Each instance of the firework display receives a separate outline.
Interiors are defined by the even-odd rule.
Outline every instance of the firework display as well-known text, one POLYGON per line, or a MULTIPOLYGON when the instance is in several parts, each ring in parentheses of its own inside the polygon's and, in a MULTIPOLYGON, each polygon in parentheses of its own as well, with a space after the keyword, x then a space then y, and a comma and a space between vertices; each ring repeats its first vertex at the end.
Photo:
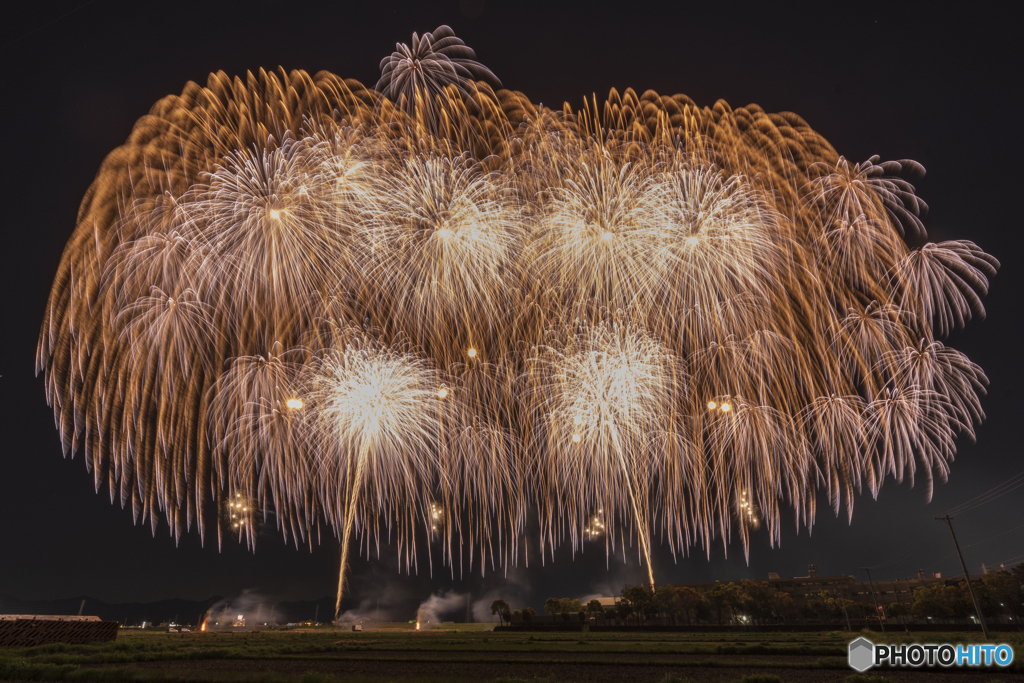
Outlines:
POLYGON ((342 541, 339 608, 351 545, 369 555, 390 544, 407 570, 417 566, 420 545, 452 568, 516 564, 529 510, 536 510, 542 560, 567 541, 576 553, 589 540, 611 552, 635 546, 652 584, 651 556, 660 537, 674 557, 738 537, 746 550, 759 525, 776 544, 788 509, 798 526, 813 524, 819 493, 833 510, 851 515, 857 492, 877 494, 886 477, 945 481, 960 437, 973 439, 988 379, 980 367, 939 340, 984 311, 981 301, 999 264, 970 241, 926 243, 923 203, 906 178, 924 172, 914 161, 849 163, 795 114, 768 114, 757 108, 699 107, 686 97, 628 91, 553 111, 505 89, 446 26, 385 58, 377 90, 325 73, 263 72, 233 79, 221 72, 157 103, 104 163, 83 202, 49 297, 36 356, 66 454, 82 453, 93 478, 142 522, 255 543, 261 526, 274 523, 290 542, 313 544, 324 524, 342 541))

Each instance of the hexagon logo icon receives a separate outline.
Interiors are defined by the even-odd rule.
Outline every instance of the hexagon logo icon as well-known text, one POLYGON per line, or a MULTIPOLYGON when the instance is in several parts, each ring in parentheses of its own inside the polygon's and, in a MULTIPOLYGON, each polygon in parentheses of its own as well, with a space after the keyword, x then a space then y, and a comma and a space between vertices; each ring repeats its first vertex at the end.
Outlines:
POLYGON ((860 637, 850 643, 848 647, 848 660, 849 666, 858 672, 863 672, 873 666, 874 652, 874 646, 872 642, 863 637, 860 637))

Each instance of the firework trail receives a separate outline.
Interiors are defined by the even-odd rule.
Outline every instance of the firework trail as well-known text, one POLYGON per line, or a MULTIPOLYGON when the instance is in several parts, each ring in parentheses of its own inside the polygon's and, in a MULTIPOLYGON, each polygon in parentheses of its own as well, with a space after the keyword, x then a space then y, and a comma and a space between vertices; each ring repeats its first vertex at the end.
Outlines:
POLYGON ((591 509, 601 510, 607 523, 606 543, 613 547, 616 512, 625 520, 632 519, 637 531, 639 548, 652 586, 654 582, 650 553, 650 494, 666 442, 661 431, 671 431, 675 401, 672 394, 683 382, 670 354, 656 341, 633 329, 609 323, 582 329, 565 342, 542 349, 527 380, 536 393, 533 422, 540 433, 533 452, 545 454, 536 468, 550 473, 544 483, 551 487, 539 496, 542 503, 542 539, 553 540, 558 519, 567 520, 574 549, 580 541, 591 509))
POLYGON ((397 525, 399 537, 410 539, 405 562, 415 561, 414 528, 417 522, 430 525, 431 514, 421 493, 448 486, 437 455, 445 423, 439 404, 448 400, 437 375, 424 360, 406 352, 385 347, 355 332, 343 329, 336 332, 337 342, 313 359, 308 397, 315 419, 313 452, 320 461, 316 468, 325 517, 342 533, 342 555, 336 609, 340 613, 350 541, 355 524, 366 526, 382 516, 397 525))
POLYGON ((946 480, 958 437, 974 438, 988 381, 982 369, 940 339, 985 312, 981 301, 1000 263, 969 241, 926 243, 925 205, 908 180, 924 170, 913 161, 850 163, 797 116, 717 104, 702 109, 683 95, 620 93, 552 111, 504 89, 448 27, 439 27, 385 58, 376 91, 327 73, 260 72, 233 79, 220 72, 157 103, 105 162, 87 193, 52 287, 36 354, 65 454, 81 453, 96 482, 155 530, 163 519, 176 537, 188 530, 256 543, 261 526, 274 523, 290 542, 312 544, 325 523, 342 543, 339 606, 351 549, 368 554, 391 543, 410 572, 422 547, 452 567, 516 564, 528 509, 539 511, 542 559, 567 540, 576 551, 599 539, 608 554, 635 541, 649 578, 659 533, 675 556, 738 536, 748 554, 752 532, 762 524, 774 545, 787 507, 802 525, 812 525, 820 492, 835 513, 851 515, 855 492, 877 493, 886 478, 946 480))

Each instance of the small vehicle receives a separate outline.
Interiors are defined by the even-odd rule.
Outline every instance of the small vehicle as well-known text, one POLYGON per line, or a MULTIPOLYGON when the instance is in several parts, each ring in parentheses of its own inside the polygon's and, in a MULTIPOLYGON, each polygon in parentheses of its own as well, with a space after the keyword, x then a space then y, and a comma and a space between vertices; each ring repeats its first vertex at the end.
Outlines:
POLYGON ((167 632, 170 633, 177 633, 179 632, 178 629, 174 628, 168 628, 167 632))

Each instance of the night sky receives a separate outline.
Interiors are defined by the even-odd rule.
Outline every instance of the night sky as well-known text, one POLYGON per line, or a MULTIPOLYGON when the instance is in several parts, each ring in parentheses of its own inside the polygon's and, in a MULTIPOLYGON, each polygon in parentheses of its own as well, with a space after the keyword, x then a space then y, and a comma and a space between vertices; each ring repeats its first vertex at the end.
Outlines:
MULTIPOLYGON (((660 583, 804 575, 810 562, 822 573, 864 575, 859 566, 878 566, 874 578, 910 577, 919 568, 949 575, 960 572, 948 530, 932 518, 1023 471, 1024 399, 1021 394, 1021 254, 1022 64, 1015 20, 997 10, 941 13, 934 7, 894 10, 886 3, 842 3, 842 13, 823 2, 803 11, 784 3, 762 3, 755 12, 733 3, 500 3, 490 0, 337 2, 155 3, 78 2, 9 4, 0 30, 4 72, 0 166, 3 177, 0 325, 0 594, 35 600, 87 595, 106 601, 147 601, 173 597, 200 599, 252 589, 284 598, 307 599, 334 594, 338 543, 327 536, 313 551, 286 546, 273 531, 260 536, 255 556, 230 540, 219 553, 214 538, 204 548, 194 532, 176 543, 163 525, 155 537, 101 491, 98 495, 81 459, 64 459, 40 378, 34 375, 35 346, 46 298, 81 199, 105 155, 125 140, 134 122, 159 99, 219 69, 236 76, 261 67, 328 71, 374 85, 380 61, 398 42, 447 22, 508 87, 550 106, 606 94, 611 87, 687 94, 703 107, 723 98, 735 107, 755 102, 768 111, 794 111, 848 158, 916 159, 929 171, 916 185, 931 209, 925 221, 931 240, 970 239, 1003 262, 985 302, 989 315, 946 341, 986 368, 991 384, 976 445, 961 440, 948 484, 937 484, 933 501, 925 504, 925 490, 888 481, 876 501, 860 496, 850 526, 821 503, 813 535, 785 526, 781 548, 771 549, 764 531, 755 535, 748 566, 739 545, 674 560, 665 545, 655 546, 655 575, 660 583)), ((633 551, 611 558, 609 569, 597 543, 574 560, 566 546, 543 566, 532 541, 529 565, 461 580, 435 560, 433 580, 423 554, 418 577, 399 576, 392 547, 381 560, 354 559, 354 596, 367 599, 423 599, 436 590, 453 589, 540 607, 546 597, 612 593, 645 578, 633 551)), ((1024 491, 1023 487, 955 520, 970 570, 1024 561, 1024 491)))

